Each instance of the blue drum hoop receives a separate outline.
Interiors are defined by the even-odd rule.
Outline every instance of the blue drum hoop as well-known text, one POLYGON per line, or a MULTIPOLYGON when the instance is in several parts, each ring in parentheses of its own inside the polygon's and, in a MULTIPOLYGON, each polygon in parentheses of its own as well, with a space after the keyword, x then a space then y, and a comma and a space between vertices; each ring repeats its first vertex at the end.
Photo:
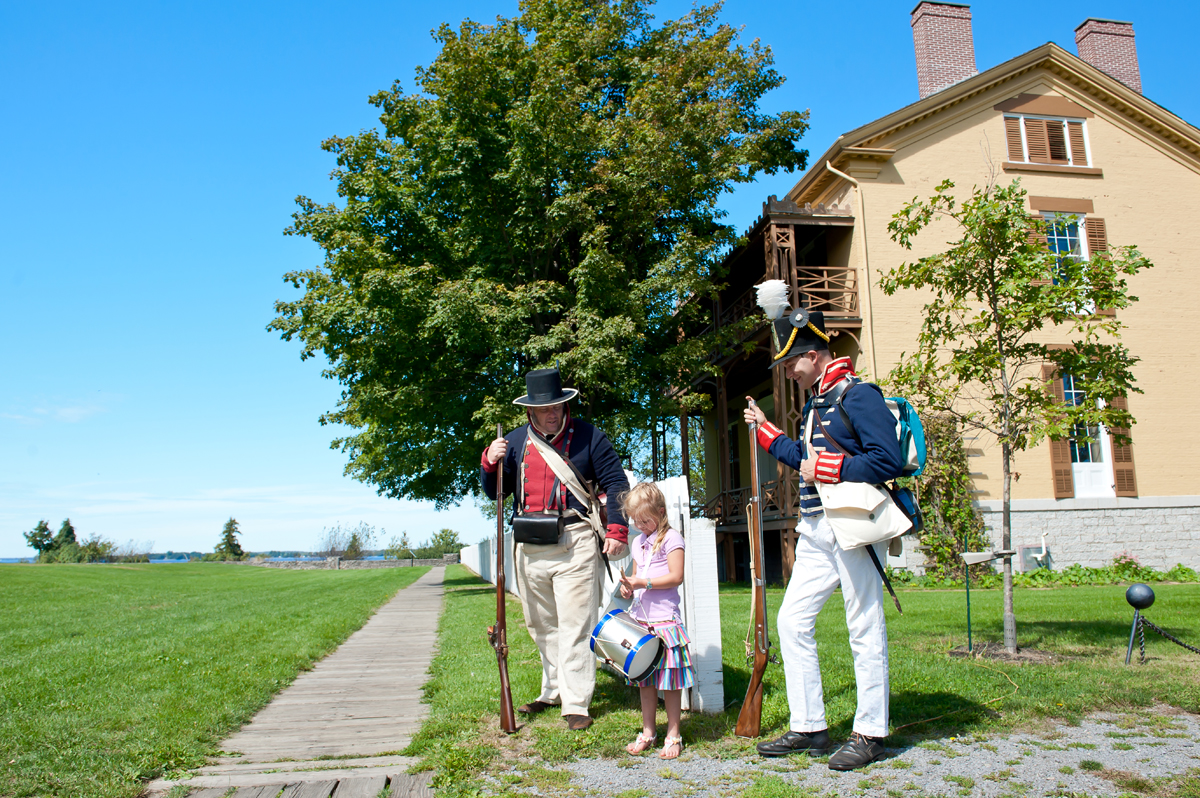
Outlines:
MULTIPOLYGON (((639 639, 635 645, 631 648, 625 660, 622 670, 630 681, 639 681, 643 680, 656 671, 661 663, 664 652, 665 644, 660 647, 657 655, 645 672, 637 675, 630 674, 630 669, 635 657, 642 647, 650 641, 658 638, 652 633, 648 633, 639 639)), ((594 628, 589 640, 590 650, 595 654, 595 641, 605 623, 614 616, 625 611, 621 609, 614 609, 607 613, 594 628)))

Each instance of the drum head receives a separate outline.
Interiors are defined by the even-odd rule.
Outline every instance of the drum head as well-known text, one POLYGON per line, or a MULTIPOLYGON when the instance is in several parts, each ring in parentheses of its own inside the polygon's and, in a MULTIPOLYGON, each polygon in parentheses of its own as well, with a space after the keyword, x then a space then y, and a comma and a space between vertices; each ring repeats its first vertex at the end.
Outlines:
POLYGON ((656 670, 662 659, 664 651, 662 639, 652 634, 647 634, 640 640, 635 650, 628 655, 625 671, 631 681, 642 681, 652 674, 656 670))

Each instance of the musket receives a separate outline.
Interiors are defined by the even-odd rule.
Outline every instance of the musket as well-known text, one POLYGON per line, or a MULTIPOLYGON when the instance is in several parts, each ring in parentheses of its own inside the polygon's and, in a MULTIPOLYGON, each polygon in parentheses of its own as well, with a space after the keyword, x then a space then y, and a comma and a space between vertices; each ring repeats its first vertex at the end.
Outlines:
MULTIPOLYGON (((498 463, 496 495, 497 534, 496 549, 497 554, 496 577, 496 624, 487 628, 488 639, 496 653, 500 679, 500 725, 503 732, 510 734, 515 733, 518 729, 512 700, 507 661, 508 650, 506 632, 506 606, 505 588, 506 584, 504 544, 504 496, 503 492, 504 464, 503 459, 498 463)), ((503 437, 503 426, 497 423, 497 438, 503 437)))
MULTIPOLYGON (((760 733, 763 693, 763 676, 768 663, 771 659, 765 588, 764 549, 761 512, 762 504, 762 492, 758 469, 757 448, 757 423, 751 423, 749 427, 751 480, 753 487, 753 495, 747 506, 747 517, 750 548, 753 617, 752 622, 752 641, 747 641, 747 657, 753 660, 751 679, 736 723, 735 732, 738 737, 749 738, 758 737, 760 733)), ((751 400, 750 407, 755 408, 755 403, 751 400)))

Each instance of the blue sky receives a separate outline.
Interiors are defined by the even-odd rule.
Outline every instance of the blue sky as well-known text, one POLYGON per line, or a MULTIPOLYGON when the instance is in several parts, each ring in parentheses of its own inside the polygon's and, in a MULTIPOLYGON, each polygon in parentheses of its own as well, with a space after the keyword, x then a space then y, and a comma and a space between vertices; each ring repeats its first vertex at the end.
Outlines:
MULTIPOLYGON (((298 194, 330 202, 332 158, 318 148, 325 136, 354 133, 377 123, 366 97, 398 80, 412 90, 414 67, 431 62, 437 50, 429 34, 439 23, 513 15, 515 2, 445 2, 4 4, 0 11, 1 126, 0 223, 4 242, 0 265, 0 557, 28 555, 21 533, 45 517, 55 528, 68 515, 80 534, 153 543, 154 550, 212 550, 225 518, 237 517, 247 549, 309 549, 327 524, 363 522, 419 540, 448 525, 474 543, 491 529, 470 503, 439 513, 431 505, 379 498, 372 488, 342 476, 345 456, 327 447, 336 431, 316 423, 340 393, 315 361, 300 362, 297 347, 266 331, 275 300, 291 295, 281 275, 320 262, 320 252, 309 241, 283 236, 298 194)), ((812 127, 802 143, 816 157, 839 135, 917 99, 908 1, 777 5, 730 0, 722 18, 772 46, 787 85, 766 98, 764 109, 810 108, 812 127)), ((1190 122, 1200 121, 1200 93, 1188 79, 1197 69, 1191 34, 1200 20, 1200 5, 1180 2, 1151 4, 1106 0, 1073 5, 1014 1, 973 5, 977 62, 981 71, 1050 40, 1075 53, 1073 30, 1088 15, 1134 22, 1145 94, 1190 122)), ((766 194, 784 194, 798 176, 782 174, 739 189, 725 203, 733 221, 743 229, 757 217, 766 194)), ((655 8, 659 18, 684 14, 691 4, 665 1, 655 8)))

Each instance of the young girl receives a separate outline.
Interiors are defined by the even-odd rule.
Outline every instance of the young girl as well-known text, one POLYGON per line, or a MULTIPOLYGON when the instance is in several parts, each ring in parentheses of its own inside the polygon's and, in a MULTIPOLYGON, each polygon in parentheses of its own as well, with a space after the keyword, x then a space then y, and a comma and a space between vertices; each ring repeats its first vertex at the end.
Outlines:
POLYGON ((659 755, 661 759, 675 759, 682 753, 681 720, 681 689, 693 686, 695 678, 688 651, 689 638, 681 621, 678 586, 682 584, 684 571, 684 540, 680 533, 667 524, 665 499, 661 491, 652 483, 639 483, 624 495, 623 506, 627 519, 641 532, 632 543, 633 574, 621 576, 621 595, 626 598, 635 598, 629 613, 634 617, 649 624, 667 646, 659 669, 642 681, 636 683, 640 688, 643 728, 634 742, 626 746, 629 754, 639 754, 656 744, 657 692, 663 690, 668 722, 665 743, 659 755))

